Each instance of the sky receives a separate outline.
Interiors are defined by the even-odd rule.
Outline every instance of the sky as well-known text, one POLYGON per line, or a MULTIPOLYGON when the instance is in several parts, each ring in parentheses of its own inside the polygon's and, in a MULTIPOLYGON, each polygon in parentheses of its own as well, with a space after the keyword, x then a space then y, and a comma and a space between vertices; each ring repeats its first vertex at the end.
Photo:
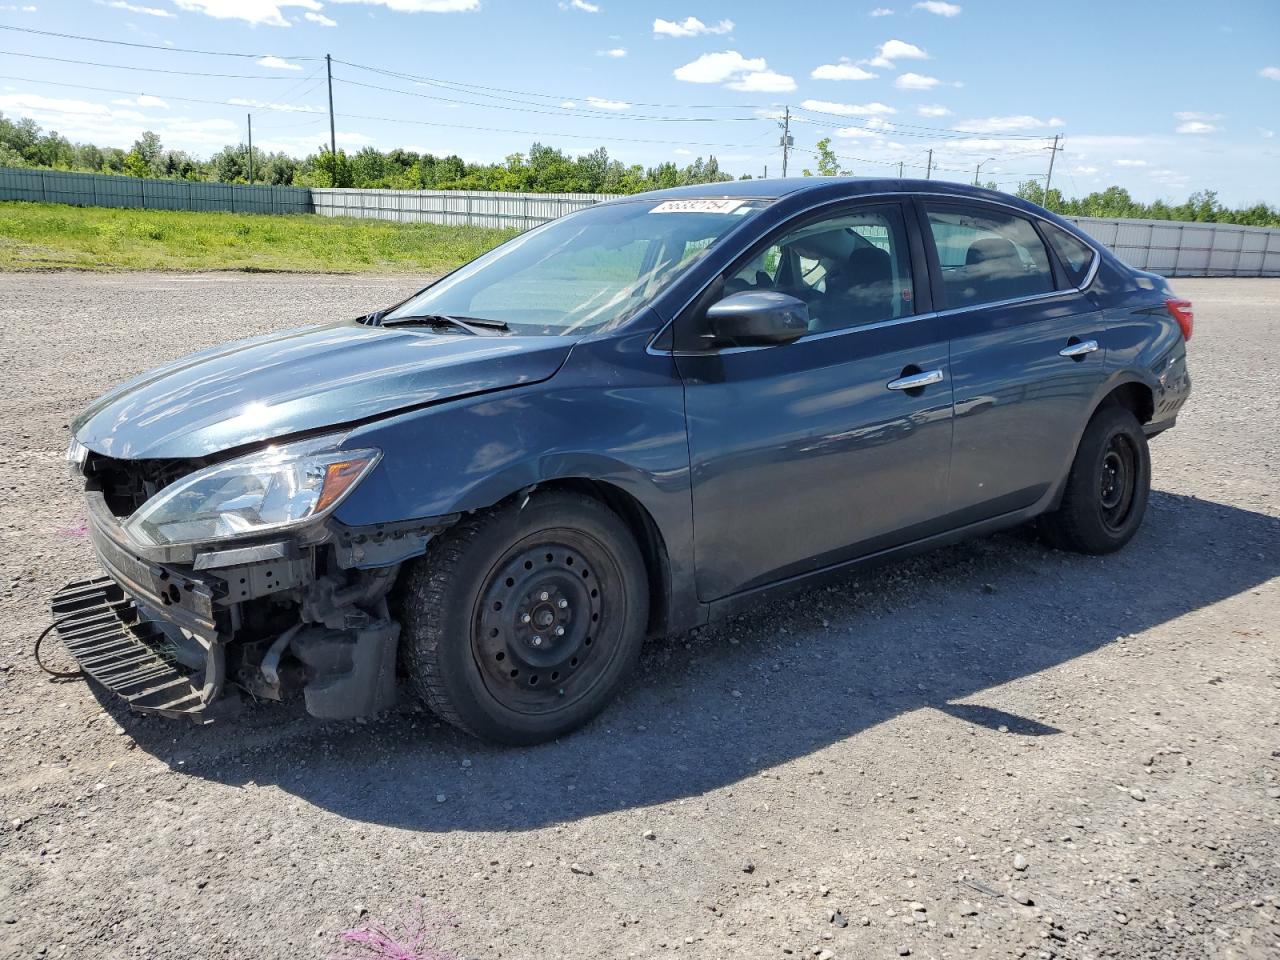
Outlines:
POLYGON ((601 146, 626 163, 688 162, 713 154, 731 174, 782 174, 779 119, 789 109, 794 144, 789 173, 815 167, 814 146, 824 136, 853 174, 924 176, 932 155, 934 178, 972 182, 976 173, 1006 189, 1048 172, 1053 135, 1061 135, 1052 183, 1073 196, 1118 183, 1142 200, 1183 199, 1193 190, 1212 189, 1231 206, 1261 201, 1280 206, 1280 0, 1075 0, 1071 4, 1009 0, 807 0, 802 4, 757 0, 115 0, 0 0, 0 27, 0 48, 0 113, 28 117, 77 141, 128 148, 144 129, 157 131, 165 144, 203 157, 245 138, 246 114, 252 113, 255 146, 303 156, 329 141, 324 55, 331 53, 338 146, 353 151, 370 144, 495 162, 538 141, 577 154, 601 146))

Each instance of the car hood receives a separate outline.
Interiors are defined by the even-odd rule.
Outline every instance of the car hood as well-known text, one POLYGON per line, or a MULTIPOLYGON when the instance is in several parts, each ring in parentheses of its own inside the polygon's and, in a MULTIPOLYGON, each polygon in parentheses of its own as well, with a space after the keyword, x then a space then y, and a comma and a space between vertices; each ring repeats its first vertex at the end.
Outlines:
POLYGON ((382 328, 344 321, 238 341, 202 351, 143 374, 99 398, 71 426, 76 439, 94 452, 120 459, 200 457, 252 443, 353 422, 419 406, 545 380, 562 365, 573 345, 572 338, 472 335, 436 332, 422 328, 382 328))

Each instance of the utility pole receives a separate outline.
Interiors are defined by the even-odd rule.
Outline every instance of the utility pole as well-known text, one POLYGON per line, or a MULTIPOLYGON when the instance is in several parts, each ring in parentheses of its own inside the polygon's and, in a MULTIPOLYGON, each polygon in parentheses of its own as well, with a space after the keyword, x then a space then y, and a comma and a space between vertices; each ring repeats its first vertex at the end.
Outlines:
POLYGON ((252 119, 251 114, 247 114, 248 126, 248 179, 251 186, 254 184, 254 177, 252 133, 252 119))
POLYGON ((763 170, 763 178, 768 180, 768 166, 769 165, 765 164, 763 170))
POLYGON ((997 158, 989 157, 984 160, 977 163, 975 170, 975 175, 973 183, 974 187, 979 186, 979 179, 981 167, 985 163, 994 161, 997 158))
POLYGON ((1047 148, 1051 153, 1045 189, 1044 200, 1044 207, 1049 210, 1049 192, 1056 153, 1066 148, 1059 146, 1060 135, 1055 135, 1053 139, 1053 145, 1047 148))
POLYGON ((790 118, 789 105, 784 108, 784 119, 781 125, 783 132, 780 142, 782 149, 782 175, 785 179, 788 169, 788 160, 789 150, 794 142, 789 132, 789 126, 790 118))
POLYGON ((331 55, 325 54, 328 91, 329 120, 331 139, 331 187, 336 187, 337 162, 336 155, 336 139, 334 119, 331 62, 331 55))
POLYGON ((933 151, 931 147, 928 151, 928 158, 927 163, 926 180, 931 179, 932 161, 932 155, 933 151))
POLYGON ((898 174, 900 180, 903 176, 903 169, 904 165, 903 161, 899 161, 898 166, 898 174))

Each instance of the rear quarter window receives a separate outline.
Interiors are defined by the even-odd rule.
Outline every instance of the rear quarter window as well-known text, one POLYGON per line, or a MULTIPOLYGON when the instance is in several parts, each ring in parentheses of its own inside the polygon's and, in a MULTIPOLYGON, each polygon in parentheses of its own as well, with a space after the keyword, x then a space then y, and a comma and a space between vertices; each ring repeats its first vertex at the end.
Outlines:
POLYGON ((1051 224, 1042 223, 1042 229, 1073 286, 1081 286, 1087 277, 1096 253, 1089 245, 1065 231, 1051 224))

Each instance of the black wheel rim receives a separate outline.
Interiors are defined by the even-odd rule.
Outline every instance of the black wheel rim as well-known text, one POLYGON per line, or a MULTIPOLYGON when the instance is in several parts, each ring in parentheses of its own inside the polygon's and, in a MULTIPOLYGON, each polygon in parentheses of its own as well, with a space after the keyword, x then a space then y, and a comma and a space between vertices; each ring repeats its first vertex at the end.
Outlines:
POLYGON ((588 695, 608 669, 617 649, 610 632, 613 619, 607 615, 619 580, 611 557, 596 542, 572 530, 556 534, 545 532, 510 549, 491 570, 480 592, 472 634, 472 649, 488 692, 506 709, 525 714, 543 714, 562 710, 588 695))
POLYGON ((1114 532, 1123 529, 1131 514, 1138 482, 1138 456, 1132 440, 1123 434, 1113 434, 1104 450, 1098 476, 1099 503, 1103 520, 1106 526, 1114 532))

